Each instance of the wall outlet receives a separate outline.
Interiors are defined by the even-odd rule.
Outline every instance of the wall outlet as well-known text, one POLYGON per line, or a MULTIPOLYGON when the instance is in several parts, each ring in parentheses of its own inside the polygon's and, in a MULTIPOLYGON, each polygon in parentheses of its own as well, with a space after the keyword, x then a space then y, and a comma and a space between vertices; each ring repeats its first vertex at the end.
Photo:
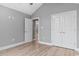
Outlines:
POLYGON ((7 17, 10 19, 13 17, 9 16, 7 17))
POLYGON ((13 41, 15 41, 14 37, 12 40, 13 41))
POLYGON ((12 16, 13 21, 14 20, 14 16, 12 16))
POLYGON ((43 25, 42 27, 41 25, 41 29, 44 29, 43 25))

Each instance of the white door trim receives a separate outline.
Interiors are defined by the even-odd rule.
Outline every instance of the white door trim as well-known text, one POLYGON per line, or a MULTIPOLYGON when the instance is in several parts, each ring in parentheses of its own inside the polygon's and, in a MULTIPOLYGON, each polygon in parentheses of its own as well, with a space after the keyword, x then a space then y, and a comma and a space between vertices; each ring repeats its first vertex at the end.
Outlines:
POLYGON ((34 17, 36 18, 32 18, 32 20, 38 19, 38 24, 39 22, 38 27, 38 41, 40 41, 40 18, 38 17, 34 17))

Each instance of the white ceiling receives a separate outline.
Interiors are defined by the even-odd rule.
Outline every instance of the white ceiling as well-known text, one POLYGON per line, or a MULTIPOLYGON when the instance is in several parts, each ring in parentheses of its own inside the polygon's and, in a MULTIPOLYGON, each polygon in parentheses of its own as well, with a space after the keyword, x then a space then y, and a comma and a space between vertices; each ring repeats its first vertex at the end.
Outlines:
POLYGON ((41 3, 33 3, 33 5, 29 5, 29 3, 0 3, 0 5, 6 6, 6 7, 14 9, 21 12, 25 13, 29 15, 31 15, 43 4, 41 3))

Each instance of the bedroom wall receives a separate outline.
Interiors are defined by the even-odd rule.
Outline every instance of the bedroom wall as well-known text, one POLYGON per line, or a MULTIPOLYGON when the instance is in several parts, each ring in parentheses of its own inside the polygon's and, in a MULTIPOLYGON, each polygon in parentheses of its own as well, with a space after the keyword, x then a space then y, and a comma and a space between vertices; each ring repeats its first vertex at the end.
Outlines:
POLYGON ((25 40, 25 20, 23 19, 27 18, 30 18, 30 16, 26 14, 24 14, 15 10, 11 9, 8 8, 0 5, 0 47, 2 47, 10 45, 17 43, 22 42, 25 40))
MULTIPOLYGON (((66 11, 77 10, 79 15, 79 4, 65 3, 66 4, 62 3, 44 3, 36 12, 32 14, 31 18, 37 17, 37 16, 41 19, 39 20, 40 22, 40 34, 39 32, 40 37, 40 41, 48 43, 51 43, 51 15, 62 12, 66 11), (42 27, 43 27, 43 28, 42 29, 42 27)), ((78 27, 78 34, 77 32, 78 36, 77 43, 78 41, 79 42, 79 26, 78 27)), ((78 43, 78 47, 79 47, 79 43, 78 43)), ((77 18, 79 19, 79 17, 77 18)), ((79 22, 79 20, 77 21, 79 22)), ((79 23, 77 24, 79 25, 79 23)))

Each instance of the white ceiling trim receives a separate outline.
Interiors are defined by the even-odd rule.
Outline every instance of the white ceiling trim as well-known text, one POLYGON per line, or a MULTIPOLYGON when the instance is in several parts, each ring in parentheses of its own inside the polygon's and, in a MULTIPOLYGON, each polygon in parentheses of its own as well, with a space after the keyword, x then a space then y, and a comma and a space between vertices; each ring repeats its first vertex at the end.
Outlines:
POLYGON ((28 3, 0 3, 0 5, 2 5, 9 8, 14 9, 21 12, 25 13, 29 15, 31 15, 43 4, 41 3, 33 3, 33 5, 31 5, 28 3))

